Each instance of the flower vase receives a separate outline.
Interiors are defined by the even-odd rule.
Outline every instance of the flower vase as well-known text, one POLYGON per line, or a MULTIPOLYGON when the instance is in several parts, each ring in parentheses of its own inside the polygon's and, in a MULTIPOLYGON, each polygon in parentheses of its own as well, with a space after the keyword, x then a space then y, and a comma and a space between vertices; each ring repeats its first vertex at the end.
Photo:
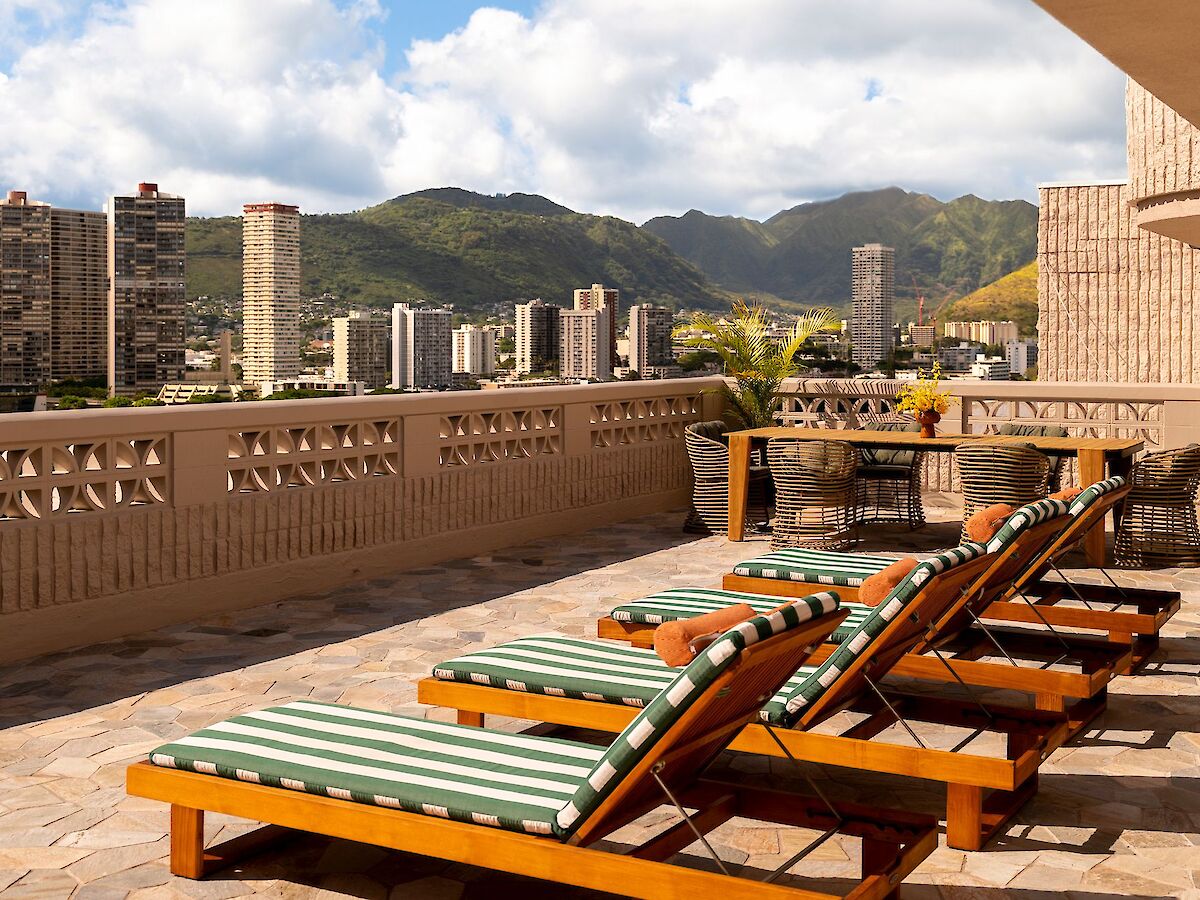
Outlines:
POLYGON ((920 413, 917 418, 921 427, 920 434, 920 438, 932 438, 936 436, 936 425, 941 419, 941 414, 934 410, 928 410, 920 413))

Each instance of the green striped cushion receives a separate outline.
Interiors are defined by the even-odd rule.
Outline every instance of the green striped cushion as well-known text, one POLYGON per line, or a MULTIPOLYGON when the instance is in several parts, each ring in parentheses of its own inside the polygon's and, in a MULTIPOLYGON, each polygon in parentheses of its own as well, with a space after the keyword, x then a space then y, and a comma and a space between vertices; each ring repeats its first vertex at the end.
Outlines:
POLYGON ((1021 507, 1011 514, 1002 526, 987 544, 988 552, 996 553, 1005 549, 1030 527, 1060 516, 1067 515, 1069 505, 1057 499, 1044 498, 1021 507))
MULTIPOLYGON (((784 597, 712 588, 677 588, 665 590, 614 608, 609 615, 616 621, 652 625, 658 625, 668 621, 690 618, 741 603, 749 605, 757 612, 768 612, 784 602, 784 597)), ((830 638, 838 643, 870 612, 870 608, 853 601, 841 601, 840 608, 850 613, 830 638)), ((801 598, 813 603, 815 598, 801 598)))
POLYGON ((795 549, 782 549, 738 563, 733 570, 734 575, 842 586, 858 587, 867 578, 893 563, 896 558, 881 555, 853 554, 834 551, 795 549))
POLYGON ((706 648, 661 691, 616 738, 568 804, 557 814, 556 822, 563 833, 568 833, 591 814, 612 790, 656 745, 661 738, 705 691, 739 656, 742 650, 760 641, 795 628, 820 614, 834 610, 839 605, 836 594, 826 593, 790 603, 769 614, 756 616, 731 628, 706 648))
POLYGON ((575 794, 604 754, 604 748, 572 741, 517 735, 417 719, 333 704, 301 701, 239 715, 157 748, 149 756, 153 764, 418 813, 537 834, 556 834, 555 816, 575 794))
POLYGON ((812 674, 793 689, 786 702, 783 724, 790 726, 836 681, 855 659, 872 651, 873 644, 890 622, 894 621, 920 592, 930 578, 983 555, 986 549, 978 543, 968 543, 924 560, 880 603, 812 674))
POLYGON ((1072 516, 1078 516, 1084 512, 1103 496, 1113 491, 1123 488, 1126 484, 1126 479, 1121 476, 1113 476, 1089 486, 1073 499, 1068 510, 1072 516))
MULTIPOLYGON (((643 707, 673 681, 681 669, 669 667, 653 650, 635 647, 616 641, 574 638, 556 634, 546 634, 519 639, 443 662, 434 668, 433 675, 438 679, 480 684, 500 689, 643 707)), ((764 708, 763 718, 772 722, 781 720, 789 693, 816 667, 804 667, 785 685, 764 708)))

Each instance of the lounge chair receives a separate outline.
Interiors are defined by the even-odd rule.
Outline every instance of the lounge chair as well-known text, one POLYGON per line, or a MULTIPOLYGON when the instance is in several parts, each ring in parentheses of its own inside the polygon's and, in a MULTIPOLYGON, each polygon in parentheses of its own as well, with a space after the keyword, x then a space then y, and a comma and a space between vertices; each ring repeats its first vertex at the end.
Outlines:
POLYGON ((863 879, 846 897, 892 897, 900 881, 936 847, 936 824, 929 819, 703 780, 701 772, 759 710, 763 695, 777 691, 838 619, 832 600, 814 607, 802 603, 744 622, 722 635, 648 701, 609 747, 432 722, 331 704, 303 701, 235 717, 158 748, 126 773, 129 794, 171 803, 171 872, 194 879, 261 841, 244 838, 205 852, 203 822, 205 810, 564 883, 645 898, 835 896, 731 877, 714 855, 720 874, 662 862, 734 816, 851 834, 863 838, 863 879), (605 851, 594 846, 619 828, 662 805, 675 805, 683 819, 628 853, 605 851))
MULTIPOLYGON (((986 626, 979 620, 992 602, 1007 595, 1016 581, 1071 523, 1066 502, 1045 498, 1018 509, 987 546, 996 559, 919 645, 893 668, 894 674, 941 682, 957 679, 976 686, 1017 690, 1031 694, 1038 709, 1067 712, 1073 736, 1105 709, 1108 682, 1131 665, 1130 646, 1059 633, 1050 626, 1043 632, 986 626)), ((790 596, 825 589, 842 581, 863 580, 846 560, 849 554, 810 553, 802 557, 776 551, 738 565, 724 580, 725 597, 714 597, 709 604, 665 602, 660 598, 620 605, 598 623, 598 635, 649 645, 655 626, 668 618, 684 618, 742 600, 740 593, 748 590, 771 596, 790 596)), ((844 585, 852 620, 869 608, 853 602, 857 587, 844 585)), ((841 635, 835 633, 832 643, 814 656, 815 660, 833 651, 841 635)), ((893 560, 868 557, 877 570, 893 560)))
MULTIPOLYGON (((759 723, 746 727, 730 749, 944 782, 947 786, 947 843, 959 849, 979 849, 1035 793, 1038 764, 1066 739, 1068 728, 1064 714, 885 692, 878 683, 994 560, 977 544, 923 562, 892 592, 887 601, 862 618, 822 664, 804 667, 763 705, 759 723), (935 749, 921 742, 916 730, 920 723, 957 726, 1002 734, 1007 739, 1007 758, 965 752, 969 739, 954 750, 935 749), (839 727, 829 720, 847 708, 866 715, 863 720, 836 733, 813 730, 820 726, 839 727), (899 722, 913 737, 916 747, 871 739, 899 722)), ((618 642, 545 635, 513 641, 436 665, 433 677, 418 682, 419 701, 459 710, 459 723, 482 725, 485 713, 619 732, 642 705, 676 675, 653 651, 618 642)))

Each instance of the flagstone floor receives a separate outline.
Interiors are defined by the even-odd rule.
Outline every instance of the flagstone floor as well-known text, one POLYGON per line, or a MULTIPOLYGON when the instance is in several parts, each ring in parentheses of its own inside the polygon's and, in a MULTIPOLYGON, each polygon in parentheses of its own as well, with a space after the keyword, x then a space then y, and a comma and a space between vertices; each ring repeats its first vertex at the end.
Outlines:
MULTIPOLYGON (((592 637, 596 618, 614 604, 670 585, 715 584, 731 564, 764 546, 682 535, 673 513, 375 580, 230 616, 216 617, 0 669, 0 893, 6 898, 299 898, 574 898, 598 895, 346 842, 306 836, 200 883, 171 877, 167 870, 167 810, 163 805, 124 796, 124 768, 159 744, 241 711, 306 697, 445 719, 448 712, 416 704, 414 683, 444 658, 515 637, 552 630, 592 637)), ((920 898, 1200 898, 1200 570, 1120 574, 1129 583, 1172 586, 1184 592, 1184 608, 1167 630, 1163 650, 1141 674, 1114 683, 1108 711, 1092 730, 1054 754, 1042 769, 1041 790, 1007 833, 982 852, 964 853, 941 846, 906 883, 905 896, 920 898)), ((835 798, 860 798, 935 813, 944 799, 936 785, 839 770, 815 771, 835 798)), ((764 870, 772 869, 803 844, 793 832, 735 821, 714 834, 722 858, 764 870)), ((795 882, 845 888, 854 870, 852 845, 830 842, 805 861, 795 882)), ((956 527, 946 522, 914 535, 899 529, 873 529, 862 549, 932 549, 956 543, 956 527)), ((796 780, 781 762, 729 755, 720 764, 750 779, 796 780)), ((229 837, 246 826, 210 816, 210 837, 229 837)), ((665 811, 631 826, 630 836, 669 819, 665 811)), ((515 730, 531 724, 500 720, 491 724, 515 730)), ((944 521, 956 515, 949 506, 933 512, 944 521)))

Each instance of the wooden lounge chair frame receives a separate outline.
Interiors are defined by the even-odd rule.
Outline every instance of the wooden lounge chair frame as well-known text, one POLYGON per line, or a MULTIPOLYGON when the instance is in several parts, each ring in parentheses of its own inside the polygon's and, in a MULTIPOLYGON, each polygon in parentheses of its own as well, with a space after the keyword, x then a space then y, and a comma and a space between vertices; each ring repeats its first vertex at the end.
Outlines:
POLYGON ((751 789, 701 778, 703 770, 758 711, 764 692, 769 696, 804 662, 812 645, 841 621, 836 612, 749 646, 661 737, 653 752, 646 755, 566 841, 164 767, 141 761, 126 770, 129 794, 171 803, 170 867, 175 875, 196 879, 294 830, 327 835, 602 891, 620 890, 628 896, 658 900, 693 900, 697 896, 823 900, 840 896, 862 900, 897 897, 900 882, 937 847, 936 822, 928 817, 851 804, 829 804, 820 798, 751 789), (669 864, 664 861, 699 840, 707 849, 705 834, 736 816, 855 836, 863 839, 863 879, 846 895, 810 891, 669 864), (634 849, 616 853, 593 846, 619 828, 668 802, 680 812, 682 820, 634 849), (205 851, 203 822, 205 810, 268 823, 266 828, 205 851))
MULTIPOLYGON (((923 779, 947 783, 946 828, 948 846, 975 851, 988 842, 1036 791, 1039 764, 1067 740, 1069 729, 1065 714, 885 692, 877 682, 925 635, 933 622, 994 560, 987 554, 929 579, 919 596, 878 635, 876 652, 860 655, 791 728, 770 727, 759 722, 748 724, 730 745, 729 749, 923 779), (973 735, 951 752, 922 745, 910 722, 969 728, 973 735), (985 730, 1007 736, 1006 758, 965 752, 967 744, 985 730), (845 709, 867 716, 839 734, 819 733, 811 730, 845 709), (871 740, 898 722, 916 739, 916 747, 871 740)), ((637 713, 636 707, 546 695, 429 677, 417 682, 419 702, 458 710, 458 723, 482 727, 486 714, 613 732, 621 731, 637 713)))
MULTIPOLYGON (((1036 571, 1037 562, 1066 530, 1078 520, 1064 515, 1030 526, 1004 549, 936 625, 935 632, 892 668, 894 674, 941 683, 955 681, 977 686, 1020 691, 1032 695, 1036 709, 1067 713, 1071 738, 1080 732, 1105 709, 1108 683, 1132 666, 1132 645, 1057 631, 1053 623, 1030 613, 1047 631, 987 626, 982 620, 995 601, 1010 595, 1020 576, 1036 571), (1048 665, 1068 660, 1078 665, 1078 670, 1051 669, 1048 665)), ((802 596, 831 588, 825 584, 728 574, 723 577, 722 589, 788 597, 802 596)), ((638 646, 653 646, 653 624, 618 622, 606 616, 597 623, 599 636, 629 641, 638 646)), ((836 587, 840 597, 850 600, 857 598, 857 588, 836 587)), ((813 658, 820 661, 836 649, 836 645, 820 649, 813 658)))

